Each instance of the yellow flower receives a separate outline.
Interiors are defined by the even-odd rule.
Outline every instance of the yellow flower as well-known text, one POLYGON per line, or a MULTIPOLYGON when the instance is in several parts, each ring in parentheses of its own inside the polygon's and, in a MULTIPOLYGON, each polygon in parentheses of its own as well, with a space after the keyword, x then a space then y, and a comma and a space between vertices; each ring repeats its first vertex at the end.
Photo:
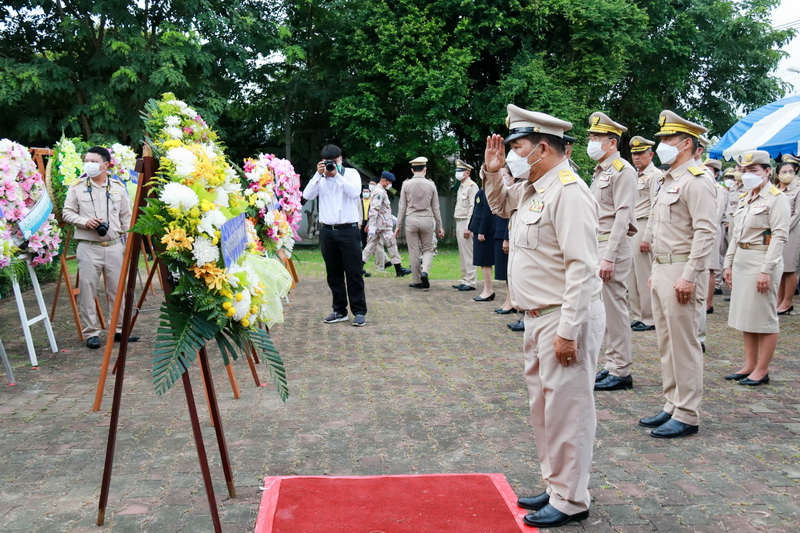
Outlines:
MULTIPOLYGON (((215 290, 219 290, 223 287, 227 277, 225 269, 217 267, 212 263, 207 263, 199 267, 195 266, 190 268, 190 269, 198 279, 203 279, 209 289, 215 290)), ((227 311, 230 313, 232 308, 227 311)))
POLYGON ((227 310, 231 308, 232 307, 232 303, 228 301, 227 301, 222 304, 223 309, 227 310))
POLYGON ((201 200, 200 206, 203 212, 207 212, 216 208, 215 204, 213 202, 203 199, 205 200, 201 200))
POLYGON ((251 314, 256 315, 258 312, 258 308, 255 306, 251 306, 250 311, 251 314))
POLYGON ((196 207, 195 207, 189 210, 189 216, 195 218, 199 218, 200 214, 200 210, 196 207))
POLYGON ((182 144, 181 140, 177 139, 171 139, 169 140, 168 140, 163 143, 163 147, 167 149, 180 147, 182 144))
POLYGON ((243 318, 240 322, 243 327, 249 327, 250 325, 250 323, 248 319, 247 318, 243 318))
POLYGON ((191 250, 192 248, 193 238, 188 236, 183 228, 174 228, 161 239, 161 243, 166 245, 166 250, 180 250, 184 249, 191 250))
POLYGON ((242 301, 243 297, 243 294, 240 292, 235 295, 235 296, 236 301, 238 302, 242 301))
POLYGON ((232 307, 227 310, 227 316, 233 316, 236 312, 235 308, 232 308, 232 307))

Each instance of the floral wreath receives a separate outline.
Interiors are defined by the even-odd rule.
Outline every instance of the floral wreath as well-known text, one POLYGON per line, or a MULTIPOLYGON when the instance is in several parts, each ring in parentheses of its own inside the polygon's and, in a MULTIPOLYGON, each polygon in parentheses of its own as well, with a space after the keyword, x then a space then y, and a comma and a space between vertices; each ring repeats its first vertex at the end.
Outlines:
POLYGON ((24 272, 26 259, 34 266, 49 264, 58 255, 61 239, 54 214, 50 214, 42 226, 28 239, 24 238, 18 224, 30 211, 46 191, 44 182, 33 161, 27 148, 8 139, 1 139, 0 144, 0 209, 3 213, 0 217, 0 235, 3 239, 0 243, 0 269, 14 277, 24 272))
POLYGON ((247 216, 255 228, 259 247, 271 255, 283 250, 290 257, 295 241, 299 239, 297 231, 302 215, 299 176, 294 170, 290 161, 278 158, 271 154, 261 154, 256 158, 248 158, 244 160, 244 177, 242 181, 245 188, 244 194, 248 201, 247 216))
POLYGON ((165 93, 160 101, 149 100, 143 113, 148 141, 159 161, 158 173, 151 180, 148 200, 132 231, 152 236, 154 242, 162 244, 157 254, 170 273, 173 285, 169 301, 163 304, 154 353, 154 387, 158 395, 168 390, 196 357, 196 352, 213 339, 217 344, 226 363, 253 347, 265 359, 269 372, 283 400, 288 397, 284 365, 267 332, 257 327, 258 323, 269 319, 277 297, 267 272, 269 259, 257 254, 253 228, 247 228, 247 249, 235 263, 226 266, 221 249, 221 231, 223 224, 244 212, 247 207, 239 177, 229 163, 215 133, 196 111, 170 93, 165 93))

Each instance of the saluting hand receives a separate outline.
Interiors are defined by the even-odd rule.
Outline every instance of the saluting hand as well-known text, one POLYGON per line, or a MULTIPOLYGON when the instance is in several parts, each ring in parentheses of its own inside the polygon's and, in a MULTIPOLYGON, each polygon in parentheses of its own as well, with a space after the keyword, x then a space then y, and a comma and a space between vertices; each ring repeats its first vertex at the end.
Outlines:
POLYGON ((484 159, 484 164, 487 171, 493 173, 499 172, 501 168, 505 165, 505 148, 503 140, 503 137, 497 134, 487 137, 487 144, 484 159))
POLYGON ((558 362, 563 366, 569 366, 577 362, 577 340, 568 340, 556 335, 553 344, 555 354, 558 362))
POLYGON ((696 284, 688 281, 682 278, 679 278, 674 287, 677 299, 680 304, 687 304, 691 302, 694 296, 696 284))

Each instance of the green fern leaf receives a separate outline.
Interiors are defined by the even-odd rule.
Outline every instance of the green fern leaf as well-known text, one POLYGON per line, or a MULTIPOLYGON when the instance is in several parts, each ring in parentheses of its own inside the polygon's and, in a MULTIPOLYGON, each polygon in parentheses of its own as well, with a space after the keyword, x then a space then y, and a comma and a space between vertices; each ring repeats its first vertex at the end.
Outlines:
POLYGON ((165 301, 161 307, 160 321, 153 356, 153 380, 155 392, 160 395, 170 389, 196 358, 197 352, 218 333, 219 329, 216 325, 205 320, 197 315, 189 315, 182 309, 176 305, 165 301))
POLYGON ((264 360, 270 375, 278 391, 281 398, 284 403, 288 398, 289 394, 285 367, 280 355, 274 345, 269 334, 265 331, 261 329, 247 330, 247 335, 255 348, 259 356, 264 360))

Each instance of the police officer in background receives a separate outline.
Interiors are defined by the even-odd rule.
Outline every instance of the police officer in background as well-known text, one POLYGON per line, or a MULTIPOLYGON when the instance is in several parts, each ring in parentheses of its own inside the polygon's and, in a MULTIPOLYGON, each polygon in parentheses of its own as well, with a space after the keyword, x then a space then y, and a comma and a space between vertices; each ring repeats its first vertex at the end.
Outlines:
POLYGON ((476 290, 476 268, 473 264, 473 246, 472 235, 468 228, 469 222, 472 217, 475 201, 479 188, 470 176, 473 167, 457 158, 455 177, 460 183, 457 193, 454 215, 456 226, 456 235, 459 253, 459 257, 462 277, 460 283, 452 286, 455 289, 462 291, 476 290))
POLYGON ((653 429, 649 435, 658 438, 678 438, 697 433, 699 425, 699 410, 703 389, 703 355, 697 333, 701 313, 705 313, 705 301, 708 278, 707 259, 716 242, 715 199, 715 184, 694 158, 699 136, 707 131, 704 127, 689 121, 666 109, 660 116, 660 131, 655 135, 662 139, 656 150, 659 159, 670 167, 657 193, 647 233, 653 236, 651 249, 654 261, 650 282, 658 345, 662 364, 663 391, 666 401, 662 411, 654 416, 640 419, 639 424, 653 429))
POLYGON ((651 302, 650 290, 647 284, 650 276, 652 265, 652 258, 648 246, 643 250, 641 244, 644 239, 655 193, 659 185, 659 180, 663 178, 663 174, 653 163, 654 154, 653 149, 655 142, 636 135, 629 142, 631 157, 638 174, 637 187, 637 198, 635 208, 636 225, 639 231, 631 238, 633 258, 633 267, 630 273, 627 284, 632 315, 631 329, 638 332, 655 330, 651 302))
POLYGON ((401 260, 393 230, 393 219, 390 202, 388 196, 388 191, 396 179, 393 173, 387 171, 383 171, 378 185, 373 190, 369 206, 368 215, 363 230, 367 232, 368 237, 362 253, 362 262, 366 263, 376 249, 376 246, 384 247, 388 250, 391 262, 394 265, 397 277, 401 277, 411 273, 411 269, 402 268, 401 260))
POLYGON ((617 123, 601 112, 595 112, 590 116, 588 155, 599 163, 595 166, 591 190, 600 207, 598 237, 600 260, 600 276, 603 281, 603 301, 606 313, 605 354, 606 361, 603 369, 597 373, 595 390, 612 391, 632 388, 633 382, 631 375, 632 355, 630 317, 626 300, 627 280, 632 264, 631 236, 637 232, 634 215, 636 199, 637 173, 629 163, 621 158, 619 151, 621 136, 628 128, 617 123))
POLYGON ((444 237, 437 190, 432 180, 426 179, 427 171, 427 158, 419 157, 409 161, 413 174, 412 178, 404 182, 401 189, 397 225, 394 237, 398 236, 405 221, 405 232, 407 245, 409 252, 413 283, 408 287, 426 290, 430 289, 429 274, 434 254, 434 230, 440 239, 444 237))
POLYGON ((530 398, 530 410, 542 475, 547 484, 546 490, 537 496, 520 498, 517 504, 534 512, 524 516, 524 523, 537 527, 556 527, 588 518, 590 501, 588 486, 591 469, 596 420, 593 392, 593 377, 605 323, 605 313, 600 297, 602 283, 598 275, 597 233, 598 229, 598 206, 586 185, 572 170, 566 157, 563 135, 573 124, 548 115, 508 105, 510 152, 506 158, 503 138, 495 134, 487 139, 484 169, 486 193, 492 212, 506 218, 516 209, 516 221, 510 226, 509 285, 513 305, 524 312, 525 329, 524 340, 525 378, 530 398), (525 181, 509 188, 504 185, 500 170, 507 161, 513 177, 520 177, 525 181))
MULTIPOLYGON (((118 180, 112 180, 108 174, 111 158, 109 151, 102 147, 96 146, 89 149, 84 158, 84 175, 69 188, 63 211, 64 222, 75 227, 74 238, 78 244, 76 254, 78 264, 80 314, 87 348, 94 349, 100 348, 100 325, 95 302, 100 274, 102 271, 105 281, 105 290, 111 309, 115 304, 118 284, 123 262, 124 250, 122 238, 130 228, 131 208, 125 185, 118 180)), ((115 341, 121 340, 122 324, 120 320, 114 337, 115 341)), ((137 342, 139 336, 129 336, 128 342, 137 342)))

